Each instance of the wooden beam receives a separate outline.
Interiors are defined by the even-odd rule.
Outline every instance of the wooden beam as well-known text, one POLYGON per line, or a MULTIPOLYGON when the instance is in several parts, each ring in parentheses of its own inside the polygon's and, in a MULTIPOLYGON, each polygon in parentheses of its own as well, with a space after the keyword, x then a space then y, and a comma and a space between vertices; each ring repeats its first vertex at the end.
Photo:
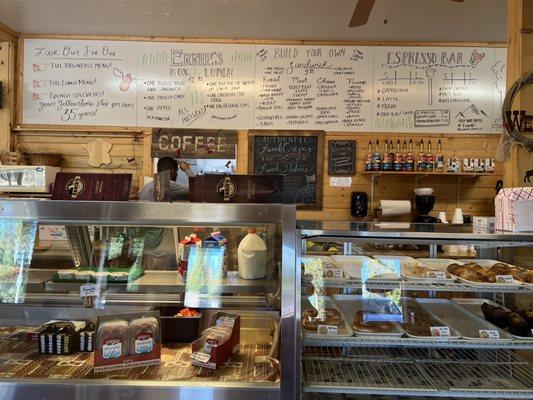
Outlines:
POLYGON ((0 41, 7 41, 14 44, 16 46, 19 34, 4 24, 0 23, 0 41))
POLYGON ((0 154, 10 151, 11 139, 11 132, 13 121, 14 111, 15 65, 15 45, 10 42, 0 42, 0 80, 3 84, 3 105, 1 110, 0 108, 0 154))

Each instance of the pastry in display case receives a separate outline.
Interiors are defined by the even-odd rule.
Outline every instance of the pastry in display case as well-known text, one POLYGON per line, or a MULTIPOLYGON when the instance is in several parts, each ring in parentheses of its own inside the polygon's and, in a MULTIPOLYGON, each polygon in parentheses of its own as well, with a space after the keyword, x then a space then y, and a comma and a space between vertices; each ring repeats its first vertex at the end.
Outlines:
POLYGON ((77 202, 26 200, 2 200, 0 223, 5 229, 0 234, 1 284, 10 291, 2 297, 0 325, 0 384, 15 386, 18 394, 28 393, 36 387, 44 397, 60 392, 62 398, 122 397, 134 387, 138 398, 193 396, 240 399, 253 397, 270 399, 292 398, 295 390, 295 354, 287 349, 295 349, 295 313, 281 311, 294 309, 294 296, 287 296, 294 284, 295 240, 295 207, 280 205, 230 205, 122 203, 118 212, 114 202, 84 202, 82 213, 77 202), (39 226, 64 226, 64 233, 49 241, 38 236, 39 226), (253 233, 253 246, 238 246, 253 233))
POLYGON ((417 224, 385 228, 373 223, 339 223, 315 221, 299 221, 297 231, 302 243, 298 284, 302 295, 300 344, 303 399, 350 399, 479 398, 516 399, 533 397, 533 342, 532 338, 533 288, 529 281, 533 268, 533 235, 529 233, 495 232, 475 233, 471 225, 452 225, 444 224, 422 227, 417 224), (345 336, 334 330, 319 332, 307 328, 316 326, 315 318, 329 311, 332 303, 339 309, 342 322, 350 325, 351 333, 345 336), (308 252, 307 242, 317 243, 337 241, 347 253, 318 258, 308 252), (470 257, 446 258, 441 249, 443 244, 450 243, 474 247, 470 257), (341 269, 335 280, 321 273, 330 269, 341 269), (331 299, 331 303, 306 301, 324 295, 331 299), (383 252, 394 245, 394 254, 383 252))

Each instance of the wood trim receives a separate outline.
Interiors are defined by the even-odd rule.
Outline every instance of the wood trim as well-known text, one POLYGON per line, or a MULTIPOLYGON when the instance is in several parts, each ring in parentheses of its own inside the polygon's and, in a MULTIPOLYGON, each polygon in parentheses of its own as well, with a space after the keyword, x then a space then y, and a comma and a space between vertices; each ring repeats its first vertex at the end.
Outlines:
POLYGON ((6 25, 0 22, 0 41, 8 41, 12 43, 16 46, 19 35, 17 32, 6 25))
POLYGON ((22 123, 23 119, 23 90, 24 80, 23 82, 24 74, 23 76, 24 70, 23 66, 24 58, 24 41, 19 37, 18 46, 17 62, 16 75, 16 86, 17 90, 16 93, 16 104, 15 127, 22 123))
MULTIPOLYGON (((143 174, 142 179, 142 183, 143 187, 146 184, 145 179, 146 176, 153 177, 153 159, 151 155, 152 130, 146 130, 142 132, 143 136, 143 164, 142 168, 143 174)), ((142 188, 140 186, 139 190, 142 188)), ((141 182, 138 183, 141 185, 141 182)))
POLYGON ((290 45, 319 45, 342 46, 427 46, 450 47, 498 47, 503 48, 507 47, 507 43, 497 42, 471 42, 467 41, 463 42, 453 41, 381 41, 359 40, 303 40, 269 39, 234 39, 190 37, 172 37, 164 36, 160 37, 150 36, 129 36, 107 35, 71 35, 49 34, 21 34, 21 39, 55 39, 78 40, 102 40, 164 42, 189 43, 209 43, 232 44, 267 44, 290 45))
POLYGON ((257 136, 271 136, 275 137, 282 136, 313 136, 318 138, 317 145, 317 174, 316 189, 317 187, 316 202, 313 204, 297 204, 297 210, 322 210, 323 206, 323 188, 324 166, 324 146, 326 133, 323 131, 301 131, 279 130, 250 130, 248 137, 248 174, 254 174, 254 138, 257 136))
POLYGON ((0 42, 0 81, 4 81, 4 92, 2 96, 4 97, 4 104, 0 112, 0 153, 9 152, 11 149, 11 131, 13 124, 14 116, 13 116, 15 104, 15 45, 11 42, 7 41, 5 42, 0 42))

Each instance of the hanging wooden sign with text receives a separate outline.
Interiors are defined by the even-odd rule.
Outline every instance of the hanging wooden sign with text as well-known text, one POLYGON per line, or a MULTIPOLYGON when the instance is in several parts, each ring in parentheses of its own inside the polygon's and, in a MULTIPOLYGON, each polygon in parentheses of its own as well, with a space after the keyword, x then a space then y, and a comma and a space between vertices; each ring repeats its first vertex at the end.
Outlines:
POLYGON ((152 135, 152 158, 160 158, 165 156, 176 157, 186 159, 236 159, 236 150, 237 136, 236 131, 220 130, 200 130, 168 129, 158 128, 153 130, 152 135))
POLYGON ((333 176, 354 175, 356 171, 355 166, 356 140, 333 140, 329 142, 328 174, 333 176))

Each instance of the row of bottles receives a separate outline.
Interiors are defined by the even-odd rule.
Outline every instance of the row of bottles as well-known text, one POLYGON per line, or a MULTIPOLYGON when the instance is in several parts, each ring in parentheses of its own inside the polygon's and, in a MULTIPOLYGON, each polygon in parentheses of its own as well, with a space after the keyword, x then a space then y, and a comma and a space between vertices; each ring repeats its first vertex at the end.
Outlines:
POLYGON ((424 141, 420 140, 419 151, 415 161, 415 156, 413 150, 413 143, 412 139, 407 143, 404 139, 402 147, 399 139, 397 140, 395 150, 392 140, 386 140, 382 154, 380 151, 378 138, 373 151, 372 141, 369 141, 368 150, 365 167, 366 171, 394 171, 398 172, 402 171, 409 172, 417 171, 422 172, 444 172, 445 168, 445 161, 442 152, 442 144, 440 139, 438 142, 436 155, 432 150, 431 140, 428 141, 427 150, 424 150, 424 141))

